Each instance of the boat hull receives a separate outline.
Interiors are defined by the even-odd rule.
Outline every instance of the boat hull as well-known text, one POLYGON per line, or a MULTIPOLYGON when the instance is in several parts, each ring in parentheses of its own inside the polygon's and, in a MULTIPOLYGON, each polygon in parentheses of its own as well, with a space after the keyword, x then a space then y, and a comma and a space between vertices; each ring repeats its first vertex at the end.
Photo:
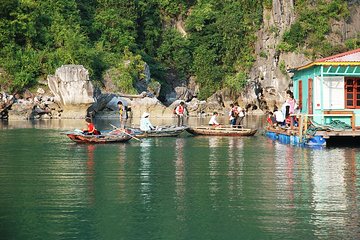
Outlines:
POLYGON ((125 142, 129 141, 132 137, 129 135, 122 133, 113 133, 97 135, 86 135, 81 133, 75 132, 67 132, 69 133, 65 133, 71 140, 77 143, 114 143, 125 142))
POLYGON ((191 127, 185 130, 189 132, 190 133, 195 135, 199 135, 218 136, 254 136, 257 131, 257 129, 234 128, 230 128, 212 127, 199 127, 191 128, 191 127))
POLYGON ((139 129, 132 129, 132 134, 139 138, 156 137, 177 137, 187 129, 187 127, 162 127, 158 129, 146 132, 142 131, 139 129))

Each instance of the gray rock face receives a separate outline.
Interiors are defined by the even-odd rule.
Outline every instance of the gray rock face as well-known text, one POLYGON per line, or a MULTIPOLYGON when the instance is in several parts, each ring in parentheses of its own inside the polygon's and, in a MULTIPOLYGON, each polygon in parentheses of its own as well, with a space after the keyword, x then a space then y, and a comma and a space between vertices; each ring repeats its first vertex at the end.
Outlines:
MULTIPOLYGON (((311 62, 304 54, 294 52, 284 53, 276 51, 276 47, 282 40, 283 33, 289 29, 292 24, 296 21, 295 4, 295 0, 272 0, 272 9, 264 9, 263 16, 263 25, 257 34, 256 50, 257 58, 253 67, 250 73, 250 78, 246 93, 244 93, 242 97, 244 101, 250 103, 256 101, 256 105, 263 109, 272 108, 274 104, 281 104, 286 98, 285 90, 292 89, 291 75, 285 72, 284 69, 289 69, 301 66, 311 62)), ((350 9, 351 13, 348 21, 333 21, 331 34, 327 37, 335 44, 342 44, 347 38, 356 37, 360 29, 360 9, 358 1, 350 1, 350 9)))
POLYGON ((55 101, 59 103, 64 106, 73 105, 90 104, 94 102, 94 88, 92 84, 89 79, 89 75, 88 70, 81 65, 64 65, 57 69, 54 76, 49 75, 47 79, 48 81, 48 85, 55 97, 55 101))

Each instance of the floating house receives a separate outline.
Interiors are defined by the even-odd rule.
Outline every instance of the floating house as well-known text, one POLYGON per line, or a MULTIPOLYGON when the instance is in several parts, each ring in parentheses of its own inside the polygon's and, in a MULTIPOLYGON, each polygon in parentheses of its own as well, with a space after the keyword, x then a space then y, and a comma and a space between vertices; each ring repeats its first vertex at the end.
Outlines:
POLYGON ((280 131, 268 131, 269 134, 276 138, 282 137, 286 139, 291 136, 296 137, 295 142, 303 142, 314 141, 313 144, 325 144, 326 139, 337 138, 360 138, 360 48, 350 51, 320 59, 306 65, 293 69, 293 88, 294 96, 300 108, 300 116, 299 125, 296 129, 292 128, 290 132, 284 133, 280 131), (307 135, 308 126, 311 124, 316 127, 311 136, 307 135))

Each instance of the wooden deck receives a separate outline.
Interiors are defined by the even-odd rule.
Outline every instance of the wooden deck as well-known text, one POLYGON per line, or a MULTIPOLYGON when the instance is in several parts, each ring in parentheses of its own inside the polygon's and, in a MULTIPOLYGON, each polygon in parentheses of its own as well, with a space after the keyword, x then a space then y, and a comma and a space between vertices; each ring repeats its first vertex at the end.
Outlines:
POLYGON ((316 136, 321 136, 326 139, 328 139, 332 137, 360 137, 360 130, 353 130, 349 129, 351 130, 344 130, 338 131, 334 130, 330 131, 317 131, 315 135, 316 136))

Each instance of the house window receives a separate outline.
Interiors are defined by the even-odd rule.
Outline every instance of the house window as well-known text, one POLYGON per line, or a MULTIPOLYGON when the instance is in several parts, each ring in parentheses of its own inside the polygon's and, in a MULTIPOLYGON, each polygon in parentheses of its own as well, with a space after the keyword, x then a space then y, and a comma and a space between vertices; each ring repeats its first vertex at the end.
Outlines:
POLYGON ((346 108, 360 108, 360 78, 345 78, 345 104, 346 108))

